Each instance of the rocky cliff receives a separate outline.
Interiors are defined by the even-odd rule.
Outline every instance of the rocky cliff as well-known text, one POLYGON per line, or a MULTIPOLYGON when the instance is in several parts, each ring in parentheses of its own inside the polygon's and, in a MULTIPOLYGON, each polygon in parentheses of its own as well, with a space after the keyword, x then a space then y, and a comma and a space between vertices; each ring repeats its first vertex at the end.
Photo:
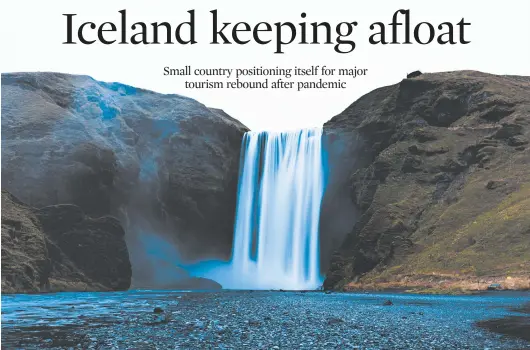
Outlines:
POLYGON ((88 217, 76 205, 58 205, 35 209, 28 207, 6 191, 2 191, 2 293, 40 292, 49 291, 92 291, 127 290, 131 283, 131 267, 123 230, 118 220, 112 217, 102 217, 95 219, 88 217))
MULTIPOLYGON (((187 274, 175 265, 206 257, 226 258, 230 255, 235 206, 240 143, 246 127, 220 110, 210 109, 192 99, 176 95, 164 95, 121 84, 99 82, 89 77, 52 73, 2 73, 2 187, 33 208, 70 203, 79 208, 60 206, 53 209, 64 212, 66 216, 79 217, 78 209, 90 217, 115 216, 123 225, 131 259, 135 286, 152 288, 187 274)), ((56 230, 62 223, 45 221, 43 225, 62 237, 66 235, 56 230)), ((76 248, 60 238, 57 243, 65 250, 75 252, 76 248)), ((77 263, 88 264, 101 253, 95 251, 93 256, 77 263)), ((90 224, 92 230, 98 231, 98 221, 90 224)), ((44 219, 48 212, 40 212, 44 219)))
POLYGON ((371 92, 357 100, 342 113, 325 124, 325 134, 330 149, 335 150, 334 159, 354 164, 348 171, 347 187, 357 216, 354 226, 349 228, 345 239, 332 258, 324 286, 328 289, 381 288, 390 287, 458 289, 484 288, 488 282, 501 282, 505 288, 530 288, 530 113, 530 77, 499 76, 470 71, 420 75, 371 92), (349 152, 356 156, 340 157, 349 152))

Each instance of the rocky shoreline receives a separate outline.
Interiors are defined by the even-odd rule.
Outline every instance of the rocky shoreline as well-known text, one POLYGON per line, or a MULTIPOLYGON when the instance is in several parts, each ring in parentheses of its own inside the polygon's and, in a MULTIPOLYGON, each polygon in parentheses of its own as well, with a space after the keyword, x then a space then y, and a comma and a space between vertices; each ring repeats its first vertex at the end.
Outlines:
POLYGON ((489 330, 489 331, 499 333, 511 337, 523 339, 530 342, 530 302, 520 307, 514 308, 511 310, 523 315, 509 316, 476 322, 477 326, 489 330))
POLYGON ((526 301, 522 295, 505 296, 501 293, 481 296, 439 296, 381 293, 352 294, 348 293, 315 293, 254 291, 227 291, 212 293, 186 293, 174 291, 129 291, 110 293, 63 293, 59 299, 52 295, 31 296, 19 295, 3 297, 2 345, 15 348, 84 349, 140 348, 147 349, 183 347, 228 349, 239 348, 266 349, 294 348, 299 349, 348 349, 359 347, 374 349, 512 349, 525 348, 529 343, 523 339, 504 337, 476 326, 476 322, 518 315, 511 308, 517 307, 526 301), (33 322, 45 319, 45 323, 33 322))
POLYGON ((413 293, 432 294, 476 294, 481 292, 494 290, 499 291, 530 291, 530 281, 527 275, 516 275, 507 277, 503 276, 483 276, 479 277, 473 276, 423 275, 425 276, 395 276, 392 281, 384 282, 365 280, 361 282, 352 282, 347 284, 343 287, 343 291, 351 292, 360 291, 400 291, 413 293))

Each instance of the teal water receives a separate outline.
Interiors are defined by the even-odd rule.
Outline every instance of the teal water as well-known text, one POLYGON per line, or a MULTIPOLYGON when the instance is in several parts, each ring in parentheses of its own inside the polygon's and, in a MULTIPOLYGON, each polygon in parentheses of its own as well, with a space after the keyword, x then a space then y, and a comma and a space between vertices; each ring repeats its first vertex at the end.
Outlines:
POLYGON ((514 310, 530 300, 529 293, 497 293, 474 296, 435 296, 400 294, 326 294, 319 292, 226 291, 218 292, 145 291, 130 291, 110 293, 65 293, 34 295, 2 295, 2 348, 36 349, 40 348, 117 349, 271 349, 276 347, 286 349, 529 349, 530 343, 520 339, 505 337, 476 327, 474 322, 511 315, 523 315, 514 310), (152 313, 156 306, 165 310, 162 314, 152 313), (393 306, 383 306, 385 300, 392 300, 393 306))

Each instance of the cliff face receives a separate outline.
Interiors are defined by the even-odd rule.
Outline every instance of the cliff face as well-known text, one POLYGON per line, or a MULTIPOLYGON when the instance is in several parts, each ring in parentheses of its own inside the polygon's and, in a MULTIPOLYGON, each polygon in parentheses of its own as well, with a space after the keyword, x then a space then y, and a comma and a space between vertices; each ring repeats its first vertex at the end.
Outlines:
POLYGON ((117 219, 110 217, 103 217, 96 219, 88 217, 75 205, 61 205, 45 207, 38 210, 28 207, 6 191, 2 191, 2 293, 40 292, 47 291, 92 291, 127 290, 131 283, 131 267, 123 230, 117 219))
POLYGON ((159 281, 184 272, 174 271, 176 263, 206 257, 224 258, 230 254, 236 195, 240 143, 246 127, 220 110, 210 109, 191 99, 176 95, 164 95, 116 83, 101 83, 89 77, 50 73, 2 73, 2 187, 33 208, 61 204, 73 204, 92 218, 111 215, 119 219, 125 230, 136 286, 156 287, 159 281))
MULTIPOLYGON (((367 286, 413 286, 434 287, 451 284, 462 289, 468 281, 501 281, 507 286, 519 282, 523 284, 514 287, 530 287, 530 154, 528 147, 530 136, 530 77, 498 76, 469 71, 424 74, 396 84, 378 89, 362 97, 324 125, 326 137, 331 148, 338 143, 350 144, 350 148, 339 152, 350 152, 355 144, 355 158, 346 160, 356 165, 349 172, 348 186, 352 203, 359 214, 355 224, 332 259, 325 283, 325 288, 353 288, 367 286)), ((335 158, 345 162, 345 158, 335 154, 335 158)))

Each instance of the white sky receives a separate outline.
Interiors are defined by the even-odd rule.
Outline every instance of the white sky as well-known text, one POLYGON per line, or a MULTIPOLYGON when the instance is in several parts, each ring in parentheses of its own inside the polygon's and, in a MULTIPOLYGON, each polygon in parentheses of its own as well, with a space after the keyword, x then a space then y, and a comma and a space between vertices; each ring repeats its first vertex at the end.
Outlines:
POLYGON ((191 97, 211 107, 221 108, 253 129, 289 129, 320 125, 343 110, 360 96, 378 87, 395 83, 404 78, 407 73, 418 69, 427 72, 470 69, 499 74, 530 75, 530 0, 483 1, 460 0, 428 1, 356 1, 268 1, 264 2, 236 1, 166 1, 158 0, 74 1, 68 0, 60 1, 18 0, 2 3, 0 27, 2 34, 0 63, 2 72, 25 71, 52 71, 89 75, 99 80, 120 82, 164 93, 176 93, 191 97), (368 68, 368 77, 350 79, 346 90, 285 91, 261 90, 188 90, 184 88, 184 77, 163 77, 163 66, 178 68, 189 64, 194 68, 242 68, 255 66, 274 67, 325 65, 331 68, 350 68, 354 66, 368 68), (300 12, 307 12, 306 22, 327 21, 333 26, 342 21, 358 21, 353 37, 358 47, 351 54, 337 54, 331 45, 287 45, 283 55, 273 54, 273 45, 210 45, 211 33, 211 15, 208 11, 218 9, 220 20, 234 22, 245 21, 253 25, 264 20, 270 23, 281 21, 300 22, 300 12), (137 21, 147 22, 164 21, 177 24, 187 19, 187 10, 196 9, 196 39, 199 43, 193 46, 163 45, 63 45, 66 37, 66 22, 63 13, 76 13, 75 23, 112 21, 118 26, 120 9, 127 9, 129 25, 137 21), (467 45, 441 46, 435 43, 427 44, 373 46, 368 43, 370 24, 377 21, 389 23, 394 12, 401 8, 411 10, 411 24, 428 21, 436 26, 445 20, 456 24, 462 17, 472 25, 466 29, 466 38, 472 42, 467 45))

